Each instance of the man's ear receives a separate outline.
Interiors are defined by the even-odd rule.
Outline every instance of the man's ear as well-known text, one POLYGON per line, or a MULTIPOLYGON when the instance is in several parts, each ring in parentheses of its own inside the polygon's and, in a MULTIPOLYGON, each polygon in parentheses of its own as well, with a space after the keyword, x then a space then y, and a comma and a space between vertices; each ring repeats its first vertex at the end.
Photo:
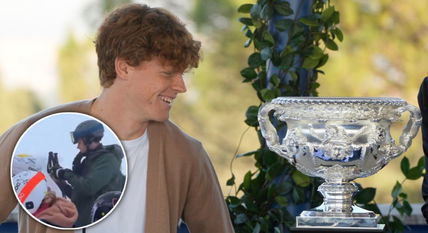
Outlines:
POLYGON ((128 78, 128 72, 130 67, 128 63, 123 59, 118 57, 116 57, 115 60, 115 69, 117 76, 118 79, 127 80, 128 78))

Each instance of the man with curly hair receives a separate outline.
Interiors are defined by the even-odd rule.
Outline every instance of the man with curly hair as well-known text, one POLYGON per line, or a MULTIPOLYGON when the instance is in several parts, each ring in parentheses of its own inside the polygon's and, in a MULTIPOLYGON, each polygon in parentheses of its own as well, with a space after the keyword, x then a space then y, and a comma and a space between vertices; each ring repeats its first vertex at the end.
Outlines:
MULTIPOLYGON (((23 131, 37 119, 56 112, 82 112, 99 118, 111 127, 122 141, 128 158, 128 181, 124 195, 113 213, 102 222, 87 228, 85 232, 134 232, 161 233, 176 232, 179 221, 184 220, 191 232, 204 233, 228 233, 233 231, 229 215, 215 172, 201 143, 186 134, 168 120, 170 110, 177 95, 186 91, 186 87, 182 77, 184 72, 197 67, 200 59, 200 42, 196 42, 179 19, 166 10, 138 4, 130 4, 117 9, 108 15, 99 29, 95 43, 98 60, 100 82, 103 88, 101 94, 95 99, 70 103, 40 112, 22 121, 4 133, 0 138, 0 186, 0 221, 4 220, 16 204, 10 185, 9 170, 10 158, 14 145, 23 131)), ((21 232, 58 232, 37 223, 20 210, 19 228, 21 232)))

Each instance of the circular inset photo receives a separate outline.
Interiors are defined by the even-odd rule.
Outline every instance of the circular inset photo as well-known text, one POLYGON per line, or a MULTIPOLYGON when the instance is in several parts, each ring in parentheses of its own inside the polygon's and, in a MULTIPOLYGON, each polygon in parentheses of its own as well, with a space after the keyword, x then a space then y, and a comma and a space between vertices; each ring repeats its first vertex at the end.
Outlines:
POLYGON ((11 164, 11 182, 17 199, 22 208, 37 221, 47 226, 62 230, 79 229, 90 226, 106 218, 118 204, 125 190, 127 178, 127 163, 124 149, 115 133, 103 122, 91 116, 79 113, 66 112, 49 115, 35 122, 21 136, 14 149, 11 164))

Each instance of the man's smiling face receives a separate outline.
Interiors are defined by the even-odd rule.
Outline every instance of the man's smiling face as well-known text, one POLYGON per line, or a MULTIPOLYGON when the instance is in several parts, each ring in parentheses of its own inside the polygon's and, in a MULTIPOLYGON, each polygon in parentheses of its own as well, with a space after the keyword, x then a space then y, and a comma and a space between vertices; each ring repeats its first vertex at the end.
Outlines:
POLYGON ((176 98, 178 94, 186 92, 186 87, 183 78, 183 72, 177 72, 173 67, 166 65, 157 58, 151 59, 153 60, 141 62, 138 66, 129 66, 128 71, 128 78, 129 82, 124 94, 128 97, 128 101, 131 101, 132 105, 141 117, 143 121, 166 121, 169 117, 169 111, 175 98, 176 98))

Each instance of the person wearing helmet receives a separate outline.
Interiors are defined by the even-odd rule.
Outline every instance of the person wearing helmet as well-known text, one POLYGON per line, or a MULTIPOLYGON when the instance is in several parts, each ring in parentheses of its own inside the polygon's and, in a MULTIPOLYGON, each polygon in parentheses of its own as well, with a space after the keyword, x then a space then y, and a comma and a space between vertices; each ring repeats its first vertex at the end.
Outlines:
POLYGON ((97 198, 104 193, 111 191, 122 191, 125 183, 125 177, 120 170, 121 163, 123 156, 120 146, 116 144, 105 146, 100 142, 104 135, 104 128, 102 124, 95 120, 86 120, 78 125, 74 131, 70 133, 72 143, 77 145, 79 152, 76 156, 73 161, 72 169, 64 168, 58 164, 58 153, 49 152, 48 171, 51 176, 56 182, 65 195, 69 197, 76 206, 79 214, 78 218, 74 225, 76 227, 84 226, 91 223, 91 210, 94 203, 97 198))
MULTIPOLYGON (((77 112, 86 113, 100 119, 112 128, 124 145, 128 162, 128 176, 126 189, 120 202, 114 210, 105 220, 86 229, 86 233, 110 232, 163 233, 177 232, 177 224, 183 220, 191 232, 204 233, 230 233, 234 232, 229 213, 215 171, 205 150, 199 141, 183 132, 177 125, 169 121, 169 114, 176 98, 187 90, 183 77, 184 73, 199 66, 201 43, 196 40, 177 17, 165 9, 135 3, 124 5, 108 14, 99 28, 95 42, 95 49, 98 57, 99 79, 102 89, 101 94, 92 100, 80 101, 58 106, 34 115, 10 129, 0 139, 0 164, 9 164, 7 156, 23 131, 33 122, 43 116, 58 112, 77 112)), ((12 210, 14 202, 7 190, 0 189, 0 222, 12 210)), ((20 229, 33 229, 31 221, 20 221, 20 229)), ((0 185, 7 186, 6 179, 0 170, 0 185)), ((67 177, 67 172, 58 172, 58 176, 67 177)), ((26 216, 20 215, 24 220, 26 216)))
POLYGON ((95 222, 101 219, 105 216, 114 208, 116 204, 119 200, 121 195, 121 192, 117 191, 111 191, 103 194, 98 197, 95 201, 91 211, 91 222, 95 222))
POLYGON ((55 193, 47 186, 45 175, 40 171, 34 171, 29 170, 25 171, 22 171, 12 176, 12 180, 16 195, 24 208, 35 217, 44 222, 50 225, 66 228, 72 227, 77 219, 78 213, 74 204, 65 198, 56 197, 55 193))

